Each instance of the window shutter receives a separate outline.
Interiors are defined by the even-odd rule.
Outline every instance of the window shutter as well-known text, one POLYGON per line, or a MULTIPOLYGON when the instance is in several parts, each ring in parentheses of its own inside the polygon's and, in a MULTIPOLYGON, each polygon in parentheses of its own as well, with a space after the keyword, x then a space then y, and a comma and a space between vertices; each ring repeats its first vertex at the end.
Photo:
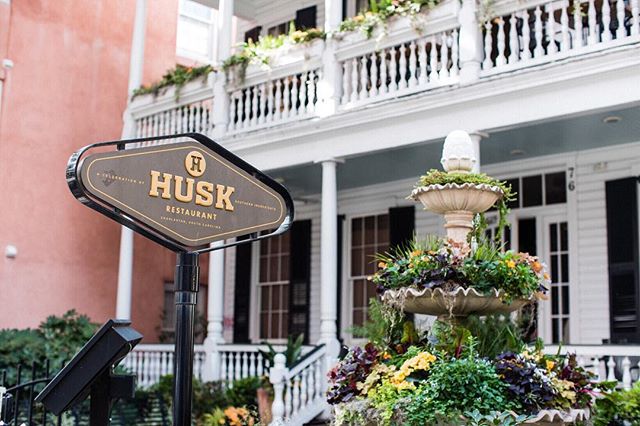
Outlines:
POLYGON ((234 313, 233 338, 234 343, 250 343, 249 332, 250 306, 251 282, 252 244, 248 243, 239 245, 236 248, 235 276, 234 313))
POLYGON ((304 342, 308 344, 309 324, 310 275, 311 245, 311 220, 294 221, 290 231, 290 272, 289 295, 289 335, 296 337, 300 334, 304 334, 304 342))
POLYGON ((341 333, 342 331, 341 323, 342 291, 343 267, 343 239, 344 231, 345 215, 338 215, 337 222, 337 246, 336 250, 337 260, 337 303, 338 309, 336 323, 338 340, 341 342, 343 341, 341 333))
POLYGON ((397 207, 389 209, 389 219, 390 233, 389 240, 391 249, 398 247, 401 247, 407 244, 413 239, 415 231, 415 206, 409 206, 407 207, 397 207))
POLYGON ((638 207, 637 178, 628 178, 606 182, 607 243, 608 249, 609 284, 610 306, 610 326, 612 343, 640 343, 640 296, 638 250, 638 207))
POLYGON ((244 37, 244 41, 248 43, 249 39, 254 40, 252 41, 257 42, 260 35, 261 30, 261 26, 257 26, 245 32, 244 37))
POLYGON ((311 6, 306 8, 302 9, 296 11, 295 26, 297 30, 302 30, 316 27, 317 25, 316 17, 317 7, 315 6, 311 6))

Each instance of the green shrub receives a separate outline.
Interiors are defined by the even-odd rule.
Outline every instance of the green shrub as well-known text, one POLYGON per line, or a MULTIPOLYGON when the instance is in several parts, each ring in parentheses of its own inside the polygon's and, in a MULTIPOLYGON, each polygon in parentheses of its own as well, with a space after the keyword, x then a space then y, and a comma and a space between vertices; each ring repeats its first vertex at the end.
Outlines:
POLYGON ((21 330, 11 329, 0 330, 0 370, 7 369, 7 382, 12 383, 15 379, 15 370, 19 364, 30 367, 34 362, 39 373, 42 373, 47 358, 50 362, 50 372, 54 372, 61 368, 64 362, 68 361, 91 337, 97 329, 97 324, 92 323, 87 316, 78 314, 75 310, 71 310, 60 316, 49 316, 41 323, 37 329, 25 329, 21 330))
POLYGON ((595 416, 593 420, 594 426, 640 426, 640 382, 637 382, 632 389, 616 391, 611 393, 596 401, 595 410, 595 416))
POLYGON ((226 393, 227 405, 238 407, 246 406, 247 407, 257 407, 257 390, 262 386, 262 380, 258 377, 248 377, 248 378, 237 380, 232 383, 232 386, 227 389, 226 393))

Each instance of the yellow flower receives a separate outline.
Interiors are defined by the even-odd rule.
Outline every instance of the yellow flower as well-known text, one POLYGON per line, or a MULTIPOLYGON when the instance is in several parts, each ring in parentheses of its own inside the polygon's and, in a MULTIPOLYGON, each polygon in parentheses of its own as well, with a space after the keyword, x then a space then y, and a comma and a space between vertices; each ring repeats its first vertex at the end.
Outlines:
POLYGON ((381 268, 386 268, 387 266, 387 264, 386 263, 381 261, 381 262, 378 263, 378 267, 381 268))
POLYGON ((507 259, 506 264, 509 268, 515 268, 516 264, 513 260, 508 260, 507 259))
POLYGON ((550 278, 549 274, 545 272, 543 275, 543 277, 545 280, 549 280, 550 278))
POLYGON ((546 360, 546 367, 547 371, 551 371, 554 367, 555 366, 555 362, 550 360, 546 360))
POLYGON ((423 254, 422 250, 415 250, 411 252, 411 256, 413 257, 417 257, 423 254))
POLYGON ((382 356, 384 360, 386 360, 391 359, 391 355, 387 352, 384 352, 382 356))
POLYGON ((534 261, 531 265, 532 269, 537 273, 541 271, 542 270, 542 266, 540 262, 536 261, 534 261))

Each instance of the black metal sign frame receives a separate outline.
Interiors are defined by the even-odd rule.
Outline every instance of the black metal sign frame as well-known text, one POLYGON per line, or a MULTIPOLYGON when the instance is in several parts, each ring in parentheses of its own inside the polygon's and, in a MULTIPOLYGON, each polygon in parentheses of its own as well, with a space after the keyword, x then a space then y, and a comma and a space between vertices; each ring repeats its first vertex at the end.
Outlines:
POLYGON ((292 224, 294 213, 293 201, 287 190, 281 185, 257 169, 223 148, 207 137, 197 133, 183 133, 183 134, 96 143, 80 149, 71 156, 67 165, 66 174, 67 183, 73 195, 83 204, 163 246, 177 253, 175 276, 175 307, 176 311, 175 326, 175 351, 173 399, 173 424, 177 426, 191 426, 191 420, 195 313, 199 281, 199 255, 205 253, 268 238, 286 232, 292 224), (221 245, 195 247, 188 247, 134 218, 130 217, 120 210, 97 199, 84 188, 79 172, 84 155, 90 150, 101 147, 116 146, 118 150, 123 150, 128 145, 144 142, 150 142, 179 138, 189 138, 201 144, 279 194, 284 200, 286 212, 284 220, 276 230, 268 234, 249 233, 249 238, 221 245))
POLYGON ((293 220, 294 214, 294 208, 293 201, 287 190, 280 184, 262 172, 222 147, 204 135, 196 133, 182 133, 182 134, 95 143, 84 147, 72 154, 67 164, 66 175, 67 183, 74 197, 87 206, 161 245, 175 252, 204 253, 229 247, 248 243, 281 234, 288 230, 293 220), (280 195, 285 200, 286 217, 280 226, 274 231, 268 234, 252 233, 248 234, 250 238, 236 241, 213 247, 205 245, 195 249, 187 247, 142 223, 126 215, 118 209, 108 206, 96 199, 86 191, 79 178, 78 170, 84 156, 92 149, 108 146, 116 146, 121 151, 125 146, 143 142, 150 142, 178 138, 190 138, 216 153, 280 195))

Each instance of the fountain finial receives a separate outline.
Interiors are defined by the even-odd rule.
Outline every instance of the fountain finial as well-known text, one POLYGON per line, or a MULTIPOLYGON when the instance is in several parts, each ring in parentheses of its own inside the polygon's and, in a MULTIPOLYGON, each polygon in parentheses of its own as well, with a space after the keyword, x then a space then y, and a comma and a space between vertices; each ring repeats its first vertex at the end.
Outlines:
POLYGON ((447 135, 444 143, 441 162, 446 172, 453 173, 470 173, 477 160, 474 153, 473 143, 468 133, 462 130, 454 130, 447 135))

